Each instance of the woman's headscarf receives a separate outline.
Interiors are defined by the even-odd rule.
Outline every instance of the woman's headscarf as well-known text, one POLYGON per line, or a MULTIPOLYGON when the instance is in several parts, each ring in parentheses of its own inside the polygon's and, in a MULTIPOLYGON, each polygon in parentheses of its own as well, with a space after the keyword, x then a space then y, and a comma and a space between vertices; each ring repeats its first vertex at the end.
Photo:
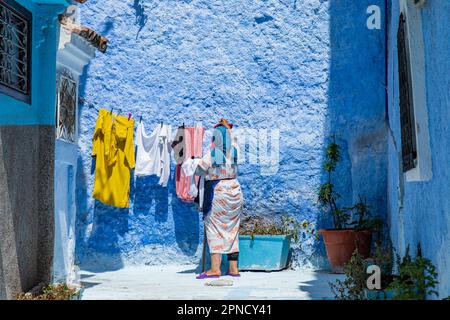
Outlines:
POLYGON ((237 163, 237 150, 232 144, 231 131, 232 125, 228 123, 225 119, 222 119, 218 125, 216 125, 213 133, 211 154, 212 166, 219 166, 226 163, 227 156, 230 156, 230 152, 232 152, 231 157, 231 164, 234 165, 237 163))

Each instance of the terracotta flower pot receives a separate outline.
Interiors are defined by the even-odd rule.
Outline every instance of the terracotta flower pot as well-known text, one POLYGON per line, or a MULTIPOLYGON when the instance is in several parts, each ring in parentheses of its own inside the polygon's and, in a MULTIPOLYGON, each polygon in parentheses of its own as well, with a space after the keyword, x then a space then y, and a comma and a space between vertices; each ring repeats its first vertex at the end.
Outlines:
POLYGON ((367 258, 370 254, 371 240, 371 230, 364 230, 358 231, 351 229, 345 229, 343 230, 319 230, 319 234, 323 236, 325 244, 328 259, 335 273, 342 273, 344 267, 349 261, 353 253, 357 248, 363 258, 367 258))

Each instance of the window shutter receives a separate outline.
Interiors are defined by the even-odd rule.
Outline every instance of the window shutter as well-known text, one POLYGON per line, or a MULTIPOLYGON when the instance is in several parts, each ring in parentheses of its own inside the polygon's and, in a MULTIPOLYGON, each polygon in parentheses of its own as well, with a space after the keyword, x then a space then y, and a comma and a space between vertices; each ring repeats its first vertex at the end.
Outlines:
POLYGON ((400 101, 400 117, 401 125, 402 149, 403 171, 405 172, 416 167, 417 152, 415 132, 415 124, 412 93, 408 44, 405 15, 404 17, 403 12, 400 16, 399 27, 397 36, 398 58, 399 85, 400 101))

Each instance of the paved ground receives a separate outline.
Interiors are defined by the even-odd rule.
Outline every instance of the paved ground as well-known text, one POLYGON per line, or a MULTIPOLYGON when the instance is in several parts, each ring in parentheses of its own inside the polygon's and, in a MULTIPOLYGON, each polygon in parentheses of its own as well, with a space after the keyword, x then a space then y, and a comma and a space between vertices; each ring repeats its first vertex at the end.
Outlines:
POLYGON ((235 279, 226 276, 222 279, 233 279, 233 287, 217 287, 205 286, 206 282, 211 280, 195 280, 195 266, 143 266, 141 267, 127 267, 116 271, 96 273, 81 270, 81 280, 84 287, 83 299, 87 300, 98 299, 118 300, 127 299, 135 300, 148 299, 187 299, 191 300, 206 299, 235 299, 239 300, 268 299, 301 299, 305 300, 316 299, 328 299, 332 297, 329 287, 328 282, 342 276, 320 272, 308 271, 294 271, 290 270, 278 272, 243 272, 241 278, 235 279))

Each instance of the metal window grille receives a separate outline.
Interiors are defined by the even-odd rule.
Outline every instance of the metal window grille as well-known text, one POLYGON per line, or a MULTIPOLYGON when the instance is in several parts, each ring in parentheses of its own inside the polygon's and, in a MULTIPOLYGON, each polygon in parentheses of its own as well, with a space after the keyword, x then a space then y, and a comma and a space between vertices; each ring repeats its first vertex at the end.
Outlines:
POLYGON ((57 111, 57 126, 56 130, 57 134, 57 139, 61 139, 72 143, 76 142, 76 121, 77 99, 77 84, 72 73, 66 70, 58 74, 57 111))
POLYGON ((31 13, 21 6, 14 0, 2 0, 0 3, 0 92, 8 95, 27 103, 31 103, 31 85, 30 81, 31 77, 31 24, 32 18, 31 13))
POLYGON ((400 18, 398 32, 397 36, 398 56, 399 87, 400 99, 400 117, 401 125, 402 149, 403 171, 406 172, 416 167, 417 155, 415 124, 413 104, 410 68, 408 39, 406 27, 406 19, 402 12, 400 18))

